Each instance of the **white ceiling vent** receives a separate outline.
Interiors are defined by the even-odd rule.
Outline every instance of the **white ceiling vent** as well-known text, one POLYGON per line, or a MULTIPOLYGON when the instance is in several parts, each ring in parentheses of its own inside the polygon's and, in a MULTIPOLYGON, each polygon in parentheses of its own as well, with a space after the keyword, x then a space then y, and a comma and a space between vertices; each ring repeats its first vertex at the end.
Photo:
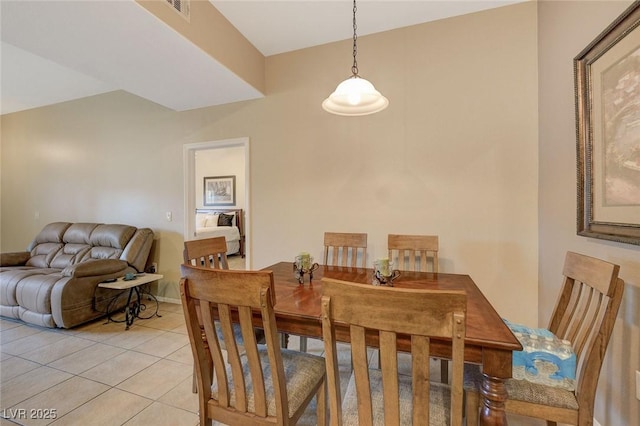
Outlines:
POLYGON ((188 21, 190 21, 190 0, 166 0, 167 4, 169 5, 176 11, 188 21))

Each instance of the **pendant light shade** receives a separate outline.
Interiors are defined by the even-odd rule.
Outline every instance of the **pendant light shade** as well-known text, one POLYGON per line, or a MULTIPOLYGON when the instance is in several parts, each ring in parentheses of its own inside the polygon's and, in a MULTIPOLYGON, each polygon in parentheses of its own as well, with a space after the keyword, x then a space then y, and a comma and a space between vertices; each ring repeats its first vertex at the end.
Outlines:
POLYGON ((388 106, 389 102, 369 81, 354 74, 354 75, 339 84, 336 89, 322 104, 323 109, 334 114, 346 116, 356 116, 372 114, 383 110, 388 106))
POLYGON ((388 99, 375 89, 372 83, 358 75, 357 57, 356 10, 356 0, 353 1, 353 57, 352 76, 340 83, 335 90, 328 98, 323 101, 322 106, 325 111, 333 114, 347 116, 359 116, 371 114, 384 110, 389 104, 388 99))

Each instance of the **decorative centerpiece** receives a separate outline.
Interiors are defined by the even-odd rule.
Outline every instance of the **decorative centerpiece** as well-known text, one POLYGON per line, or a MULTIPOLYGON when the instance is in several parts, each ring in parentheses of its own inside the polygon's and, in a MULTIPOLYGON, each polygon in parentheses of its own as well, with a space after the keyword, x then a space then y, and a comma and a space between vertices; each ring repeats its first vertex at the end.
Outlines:
POLYGON ((296 256, 293 264, 293 268, 294 274, 300 284, 304 284, 304 275, 308 273, 310 284, 313 278, 313 271, 319 268, 319 263, 313 263, 313 257, 309 253, 303 252, 296 256))
POLYGON ((374 261, 374 272, 372 282, 373 285, 380 285, 393 286, 393 281, 400 276, 400 270, 392 270, 393 262, 390 262, 388 258, 378 259, 379 260, 374 261))

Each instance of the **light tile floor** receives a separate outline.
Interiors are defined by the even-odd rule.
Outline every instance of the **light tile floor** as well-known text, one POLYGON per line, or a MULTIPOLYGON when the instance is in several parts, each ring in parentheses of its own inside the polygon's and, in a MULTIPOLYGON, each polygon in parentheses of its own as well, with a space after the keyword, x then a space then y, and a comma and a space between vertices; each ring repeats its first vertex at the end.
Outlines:
MULTIPOLYGON (((98 320, 70 330, 43 328, 0 317, 0 425, 144 425, 193 426, 199 424, 197 395, 192 392, 193 362, 181 306, 174 304, 161 302, 159 312, 162 316, 144 320, 136 320, 128 331, 123 324, 98 320)), ((298 424, 313 425, 316 420, 315 401, 298 424)), ((309 338, 308 351, 319 355, 323 353, 322 341, 309 338)), ((291 335, 289 348, 299 348, 299 339, 291 335)), ((346 344, 343 353, 349 354, 346 344)))
POLYGON ((0 317, 0 412, 3 418, 0 424, 41 425, 149 425, 198 425, 198 409, 197 396, 191 392, 193 362, 180 304, 160 303, 160 317, 144 320, 136 320, 128 331, 122 323, 105 323, 104 318, 70 330, 42 328, 0 317), (55 419, 36 418, 49 414, 51 418, 55 410, 55 419))
MULTIPOLYGON (((162 316, 144 320, 136 320, 128 331, 122 323, 105 323, 104 318, 70 330, 43 328, 0 317, 0 425, 115 425, 194 426, 199 424, 197 395, 192 393, 192 379, 193 363, 181 306, 161 302, 159 311, 162 316)), ((341 384, 345 387, 351 372, 349 345, 340 345, 341 384)), ((316 424, 314 400, 298 423, 303 426, 316 424)), ((308 338, 308 352, 319 355, 324 353, 322 341, 308 338)), ((525 419, 510 417, 511 425, 537 425, 545 423, 530 422, 525 419)), ((289 347, 295 349, 299 348, 299 338, 291 335, 289 347)), ((400 371, 409 367, 409 356, 402 358, 400 371)), ((372 355, 371 364, 377 365, 376 355, 372 355)), ((431 371, 439 372, 436 364, 431 371)))

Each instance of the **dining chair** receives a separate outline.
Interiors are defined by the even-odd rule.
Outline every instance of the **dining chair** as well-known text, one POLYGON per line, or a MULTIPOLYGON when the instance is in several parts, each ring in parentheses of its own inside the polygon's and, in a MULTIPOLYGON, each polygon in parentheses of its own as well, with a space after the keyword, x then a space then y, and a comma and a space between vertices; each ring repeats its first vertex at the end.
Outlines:
POLYGON ((227 254, 227 246, 225 236, 210 238, 186 241, 184 243, 183 259, 185 264, 190 264, 196 266, 201 266, 209 268, 224 269, 229 269, 227 254))
POLYGON ((326 424, 326 375, 324 357, 282 349, 279 344, 274 311, 275 297, 273 275, 272 271, 240 271, 203 268, 181 264, 180 295, 197 373, 200 425, 211 424, 212 420, 231 425, 239 424, 292 425, 296 423, 314 397, 316 397, 318 425, 326 424), (253 321, 257 318, 265 332, 266 345, 259 345, 254 334, 253 321), (214 325, 214 313, 219 319, 226 347, 227 359, 224 359, 220 340, 214 325), (242 343, 237 340, 233 328, 234 324, 239 324, 242 332, 242 343), (202 339, 200 320, 196 311, 198 305, 206 339, 202 339))
MULTIPOLYGON (((554 426, 557 422, 574 425, 592 425, 596 389, 604 357, 623 295, 624 281, 618 277, 619 266, 599 259, 567 251, 563 271, 564 283, 549 324, 548 329, 559 338, 569 340, 576 354, 576 373, 575 392, 522 380, 510 379, 506 380, 506 387, 509 397, 505 404, 505 411, 512 413, 547 420, 547 424, 554 426)), ((480 405, 479 387, 482 379, 480 370, 478 366, 468 364, 465 368, 465 388, 467 392, 467 414, 469 424, 476 424, 480 405)))
MULTIPOLYGON (((184 264, 193 266, 228 270, 229 266, 227 258, 227 246, 225 236, 186 241, 184 243, 183 258, 184 264)), ((194 367, 192 390, 195 394, 197 391, 197 375, 194 367)), ((264 334, 262 329, 255 329, 255 335, 257 340, 262 341, 264 334)), ((241 341, 242 337, 240 328, 235 323, 234 331, 238 340, 241 341)), ((219 332, 218 334, 221 340, 221 344, 224 350, 224 342, 219 324, 216 320, 216 327, 219 332)), ((198 319, 200 317, 199 306, 197 308, 198 319)), ((201 326, 201 333, 204 338, 204 330, 201 326)))
POLYGON ((367 233, 347 233, 325 232, 324 237, 324 265, 333 266, 342 266, 359 267, 364 268, 366 264, 367 233))
POLYGON ((389 260, 394 262, 394 268, 401 270, 431 272, 438 273, 438 262, 439 238, 435 235, 406 235, 388 234, 388 252, 389 260))
POLYGON ((458 426, 462 424, 463 412, 463 375, 466 317, 466 295, 464 291, 420 290, 353 283, 322 278, 321 312, 331 425, 396 425, 419 424, 441 425, 448 424, 458 426), (452 354, 453 376, 451 385, 429 381, 430 344, 432 339, 452 341, 452 354), (346 326, 351 344, 353 369, 342 400, 336 343, 337 327, 342 334, 346 326), (399 374, 396 341, 397 335, 411 336, 411 375, 399 374), (367 346, 371 341, 379 343, 382 360, 381 369, 370 368, 367 356, 367 346))
MULTIPOLYGON (((407 235, 389 234, 387 246, 389 259, 394 265, 394 269, 414 271, 432 272, 437 273, 439 268, 438 263, 439 237, 436 235, 407 235)), ((448 360, 440 359, 440 374, 442 383, 448 383, 449 370, 448 367, 448 360)))
MULTIPOLYGON (((324 253, 323 264, 329 266, 348 266, 365 268, 366 263, 367 233, 346 233, 324 232, 324 253)), ((300 351, 307 352, 307 337, 300 335, 300 351)))

